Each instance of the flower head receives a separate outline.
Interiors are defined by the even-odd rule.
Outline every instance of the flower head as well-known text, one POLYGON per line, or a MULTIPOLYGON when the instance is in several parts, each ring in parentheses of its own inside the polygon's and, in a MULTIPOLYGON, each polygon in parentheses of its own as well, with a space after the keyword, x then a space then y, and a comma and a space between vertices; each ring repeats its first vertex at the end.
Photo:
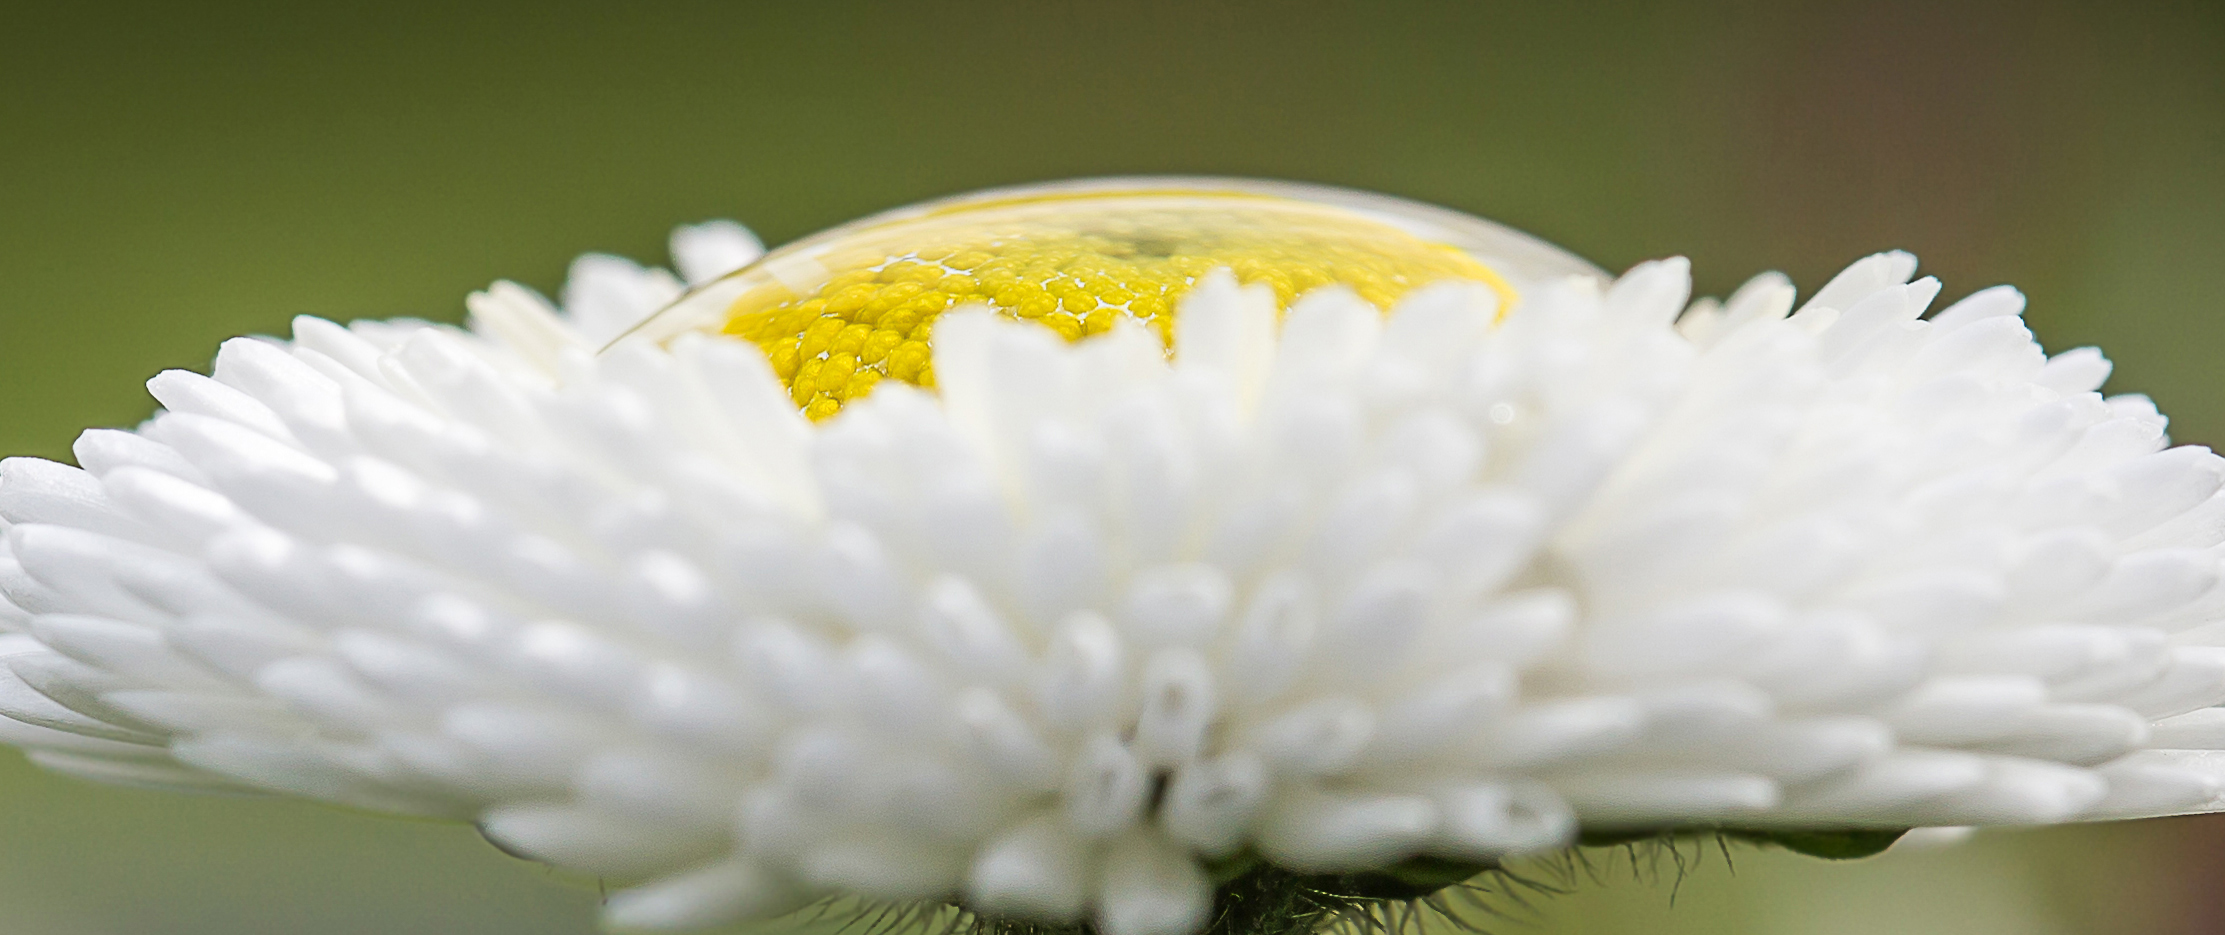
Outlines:
POLYGON ((2004 286, 1922 317, 1941 287, 1898 252, 1860 260, 1800 307, 1781 275, 1690 306, 1684 261, 1649 262, 1610 282, 1566 254, 1482 222, 1362 195, 1191 180, 975 199, 848 227, 766 257, 740 227, 708 224, 674 238, 682 278, 601 256, 577 263, 561 309, 507 283, 472 298, 472 327, 297 319, 292 338, 226 341, 210 377, 173 370, 148 385, 165 410, 136 430, 85 432, 75 467, 24 458, 2 464, 0 735, 46 766, 111 782, 285 792, 375 809, 471 820, 511 851, 624 882, 608 913, 622 928, 688 928, 783 912, 831 894, 955 903, 1000 918, 1093 925, 1110 935, 1187 935, 1216 918, 1216 892, 1260 874, 1428 886, 1593 833, 1716 827, 1773 836, 2170 814, 2214 805, 2225 743, 2223 462, 2203 448, 2171 448, 2146 398, 2097 394, 2110 366, 2091 348, 2044 356, 2004 286))

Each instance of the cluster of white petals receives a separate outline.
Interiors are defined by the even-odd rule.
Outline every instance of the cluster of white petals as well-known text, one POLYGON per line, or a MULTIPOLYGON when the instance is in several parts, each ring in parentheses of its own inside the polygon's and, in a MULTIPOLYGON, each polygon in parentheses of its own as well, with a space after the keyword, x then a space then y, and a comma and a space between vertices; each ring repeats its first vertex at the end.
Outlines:
MULTIPOLYGON (((509 850, 628 885, 608 906, 621 928, 690 928, 785 911, 829 894, 944 900, 1025 919, 1090 920, 1110 935, 1182 935, 1201 926, 1213 895, 1205 862, 1246 851, 1301 873, 1376 868, 1422 854, 1479 862, 1570 845, 1578 828, 1843 828, 2052 822, 2209 809, 2225 773, 2225 510, 2225 462, 2201 448, 2167 448, 2164 420, 2145 397, 2098 395, 2109 364, 2091 348, 2045 357, 2003 287, 1921 318, 1940 287, 1901 253, 1859 261, 1798 310, 1782 276, 1689 309, 1684 262, 1647 263, 1605 288, 1583 278, 1537 287, 1503 317, 1489 290, 1456 283, 1418 290, 1388 314, 1333 288, 1278 311, 1271 293, 1216 273, 1182 304, 1173 357, 1141 326, 1078 342, 979 310, 951 312, 935 329, 936 393, 890 383, 823 424, 805 420, 753 345, 714 336, 594 349, 681 289, 681 279, 605 257, 581 262, 562 311, 512 285, 475 297, 473 327, 297 319, 292 338, 227 341, 208 376, 173 370, 148 384, 165 409, 135 431, 87 431, 75 467, 20 457, 1 465, 0 736, 50 768, 120 783, 278 791, 375 809, 469 819, 509 850)), ((682 270, 698 281, 756 255, 747 233, 731 226, 683 232, 682 270)))

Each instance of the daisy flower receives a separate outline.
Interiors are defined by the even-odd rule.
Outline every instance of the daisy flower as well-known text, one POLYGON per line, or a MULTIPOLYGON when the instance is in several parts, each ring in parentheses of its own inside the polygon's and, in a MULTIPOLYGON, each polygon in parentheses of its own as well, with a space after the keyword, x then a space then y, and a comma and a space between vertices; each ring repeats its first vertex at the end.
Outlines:
POLYGON ((2093 348, 2043 354, 2010 287, 1987 288, 1925 317, 1941 287, 1901 252, 1861 259, 1802 304, 1784 276, 1760 275, 1723 302, 1691 302, 1685 261, 1648 262, 1615 279, 1534 238, 1445 210, 1341 190, 1214 179, 1118 179, 991 192, 880 215, 772 252, 730 222, 681 229, 671 273, 600 255, 578 260, 557 304, 507 282, 470 297, 470 325, 296 319, 291 337, 228 340, 209 375, 170 370, 147 384, 163 409, 136 429, 84 432, 74 466, 20 457, 0 464, 0 737, 50 769, 127 785, 291 794, 360 808, 471 821, 504 850, 616 883, 606 921, 628 931, 718 927, 837 898, 956 912, 993 931, 1281 935, 1445 890, 1512 859, 1596 841, 1705 830, 1835 857, 1875 852, 1908 827, 2034 824, 2205 811, 2219 804, 2225 702, 2225 463, 2202 447, 2173 447, 2147 398, 2098 394, 2110 364, 2093 348))

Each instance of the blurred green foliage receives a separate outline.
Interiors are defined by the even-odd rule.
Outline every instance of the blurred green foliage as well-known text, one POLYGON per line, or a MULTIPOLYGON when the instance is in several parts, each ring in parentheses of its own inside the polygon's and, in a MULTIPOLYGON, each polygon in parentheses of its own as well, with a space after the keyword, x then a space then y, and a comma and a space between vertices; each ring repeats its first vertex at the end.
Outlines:
MULTIPOLYGON (((1527 228, 1614 268, 1666 253, 1693 256, 1701 290, 1721 294, 1755 271, 1779 267, 1810 289, 1856 255, 1896 246, 1918 252, 1954 297, 2003 280, 2027 289, 2033 323, 2051 349, 2100 342, 2120 364, 2113 389, 2153 393, 2187 442, 2225 441, 2225 398, 2209 366, 2225 343, 2208 280, 2225 258, 2225 15, 2216 4, 1663 4, 973 3, 930 4, 400 4, 0 7, 0 450, 60 457, 82 426, 133 423, 152 408, 138 384, 162 367, 201 367, 226 335, 283 331, 291 315, 460 317, 464 293, 504 276, 553 292, 571 255, 602 249, 658 262, 671 224, 731 215, 777 242, 880 208, 984 185, 1107 173, 1180 172, 1273 176, 1375 189, 1457 207, 1527 228)), ((487 849, 469 832, 287 804, 100 789, 40 774, 10 758, 0 773, 0 933, 587 932, 595 893, 487 849)), ((1835 866, 1778 853, 1689 854, 1694 870, 1622 868, 1503 927, 1542 932, 2002 933, 2215 931, 2225 921, 2205 879, 2225 856, 2218 824, 2169 822, 1990 836, 1970 846, 1835 866)))

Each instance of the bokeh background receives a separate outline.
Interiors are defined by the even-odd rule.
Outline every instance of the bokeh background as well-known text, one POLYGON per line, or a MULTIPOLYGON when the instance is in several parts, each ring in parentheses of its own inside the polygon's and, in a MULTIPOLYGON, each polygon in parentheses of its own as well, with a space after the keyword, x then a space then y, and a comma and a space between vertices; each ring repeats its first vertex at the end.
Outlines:
MULTIPOLYGON (((659 262, 671 224, 734 216, 776 243, 879 208, 982 186, 1100 173, 1175 172, 1271 176, 1376 189, 1464 209, 1539 233, 1613 268, 1676 252, 1692 257, 1702 292, 1722 293, 1759 269, 1781 268, 1810 290, 1855 256, 1894 246, 1916 251, 1953 296, 2009 280, 2032 296, 2030 319, 2051 349, 2102 343, 2119 364, 2111 389, 2155 395, 2182 442, 2225 443, 2225 391, 2211 362, 2225 355, 2225 4, 2185 3, 1551 4, 945 3, 927 4, 204 4, 176 9, 0 3, 0 451, 62 457, 80 427, 134 423, 152 409, 139 384, 160 368, 202 366, 224 336, 283 331, 291 315, 461 317, 463 294, 501 276, 554 292, 570 256, 597 249, 659 262)), ((289 933, 571 933, 591 931, 596 889, 501 855, 466 830, 279 802, 185 797, 94 787, 39 773, 0 753, 0 934, 289 933)), ((1571 895, 1538 900, 1498 929, 1542 933, 2187 933, 2225 931, 2225 822, 2185 819, 2011 833, 1839 867, 1754 850, 1612 866, 1571 895)))

